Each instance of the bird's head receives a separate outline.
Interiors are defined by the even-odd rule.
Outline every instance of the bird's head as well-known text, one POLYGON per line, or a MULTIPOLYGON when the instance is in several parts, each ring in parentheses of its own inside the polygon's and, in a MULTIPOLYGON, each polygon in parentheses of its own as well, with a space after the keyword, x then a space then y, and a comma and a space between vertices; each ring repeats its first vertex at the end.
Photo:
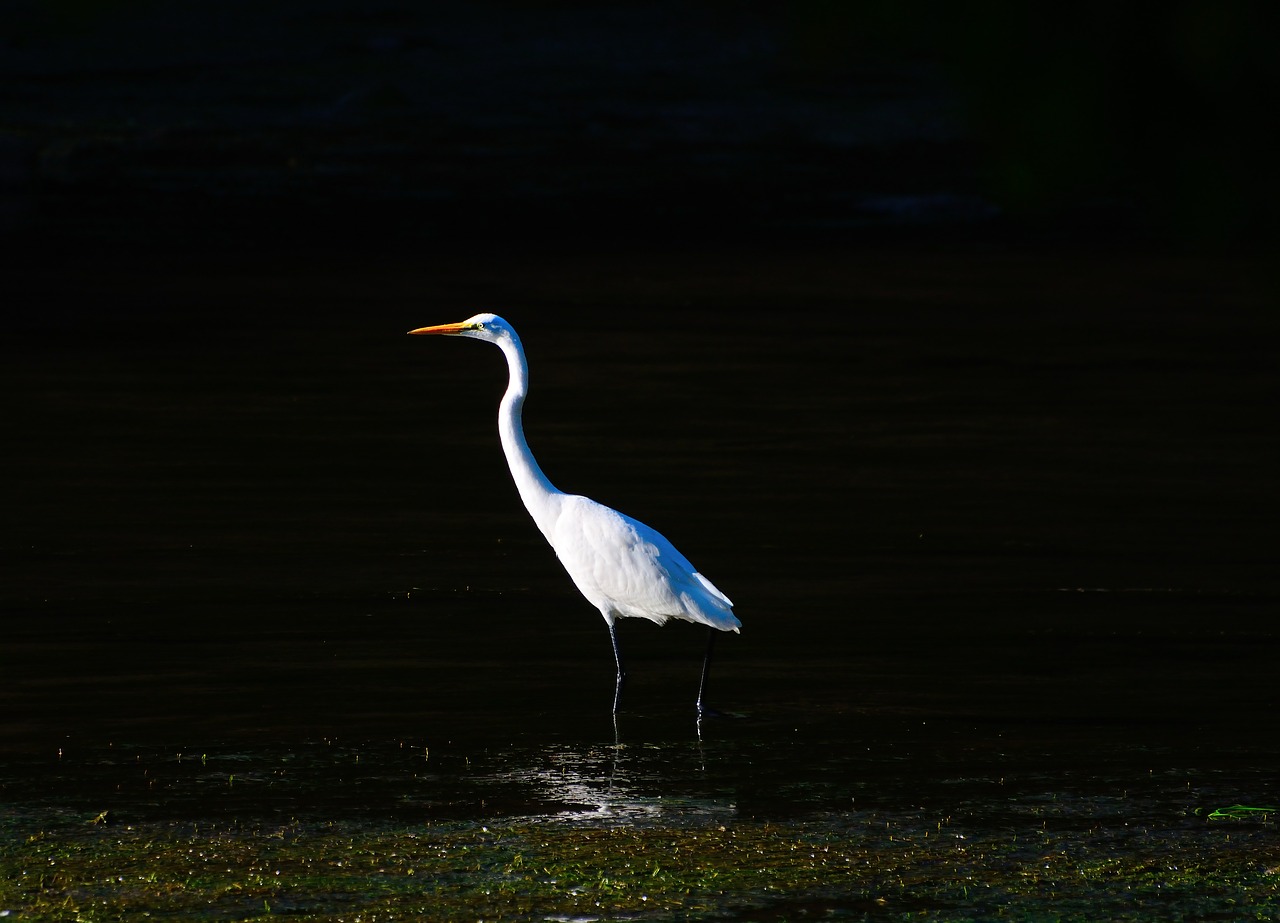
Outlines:
POLYGON ((505 339, 515 339, 514 329, 502 318, 490 313, 480 313, 461 322, 416 328, 407 332, 412 335, 444 335, 463 336, 498 343, 505 339))

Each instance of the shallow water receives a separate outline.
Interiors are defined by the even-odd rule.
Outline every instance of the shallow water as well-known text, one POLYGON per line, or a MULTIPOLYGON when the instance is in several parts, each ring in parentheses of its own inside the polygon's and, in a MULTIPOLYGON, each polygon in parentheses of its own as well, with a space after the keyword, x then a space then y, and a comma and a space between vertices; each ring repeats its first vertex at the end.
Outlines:
POLYGON ((825 251, 500 257, 417 262, 188 265, 157 276, 147 266, 81 263, 30 293, 6 349, 5 561, 0 740, 7 823, 20 832, 107 813, 126 823, 340 822, 369 827, 544 818, 569 826, 813 823, 835 833, 872 815, 923 828, 946 816, 983 831, 1102 830, 1118 852, 1130 823, 1207 835, 1203 814, 1235 803, 1275 805, 1276 778, 1275 319, 1267 277, 1251 262, 901 248, 876 251, 853 244, 825 251), (744 631, 719 643, 711 699, 729 717, 697 724, 692 711, 704 635, 687 626, 620 625, 630 675, 624 714, 611 720, 612 664, 606 632, 526 518, 504 469, 492 418, 505 380, 500 354, 483 344, 404 338, 408 327, 460 319, 480 309, 499 310, 520 328, 533 368, 527 435, 551 479, 658 526, 736 602, 744 631))

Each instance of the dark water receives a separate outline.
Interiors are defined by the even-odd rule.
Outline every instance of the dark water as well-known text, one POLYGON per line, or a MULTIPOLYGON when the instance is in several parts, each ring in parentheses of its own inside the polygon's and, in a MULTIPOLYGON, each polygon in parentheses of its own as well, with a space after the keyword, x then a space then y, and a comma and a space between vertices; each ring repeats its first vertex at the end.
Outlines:
POLYGON ((24 293, 6 338, 0 751, 6 800, 37 816, 113 811, 132 820, 290 816, 405 822, 552 815, 568 822, 770 818, 929 808, 1017 826, 1033 801, 1092 825, 1135 812, 1151 818, 1276 799, 1276 398, 1274 287, 1255 261, 849 247, 811 252, 496 256, 492 259, 154 266, 82 260, 24 293), (488 309, 516 323, 531 358, 528 438, 552 480, 654 523, 735 600, 744 630, 721 641, 711 700, 732 717, 696 725, 692 709, 704 636, 687 625, 621 624, 631 675, 625 714, 611 722, 612 664, 604 625, 575 592, 519 505, 498 448, 493 414, 506 377, 498 350, 471 342, 407 339, 403 331, 488 309))

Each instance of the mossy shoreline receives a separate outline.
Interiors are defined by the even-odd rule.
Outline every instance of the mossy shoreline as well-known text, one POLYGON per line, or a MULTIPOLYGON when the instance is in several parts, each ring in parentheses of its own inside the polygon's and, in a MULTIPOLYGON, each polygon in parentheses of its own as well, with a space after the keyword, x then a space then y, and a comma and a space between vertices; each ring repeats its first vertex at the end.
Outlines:
POLYGON ((315 921, 546 919, 931 919, 1274 919, 1280 916, 1280 847, 1271 818, 1212 820, 1197 816, 1179 819, 1167 829, 1121 830, 1112 826, 973 829, 922 813, 892 815, 870 812, 778 822, 668 822, 616 825, 536 818, 391 827, 353 821, 228 824, 151 823, 116 824, 96 818, 40 820, 9 815, 0 852, 0 911, 22 920, 130 921, 148 919, 262 920, 278 916, 315 921))

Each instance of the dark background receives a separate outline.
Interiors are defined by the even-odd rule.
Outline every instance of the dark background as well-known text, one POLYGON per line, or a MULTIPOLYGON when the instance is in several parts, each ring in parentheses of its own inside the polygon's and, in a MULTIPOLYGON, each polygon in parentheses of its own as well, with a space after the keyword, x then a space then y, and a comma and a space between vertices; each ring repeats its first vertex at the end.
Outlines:
MULTIPOLYGON (((611 672, 606 637, 519 509, 492 432, 501 363, 475 344, 404 339, 403 330, 494 309, 518 324, 531 355, 530 441, 553 480, 658 525, 737 602, 746 630, 724 645, 723 693, 738 704, 1100 721, 1257 722, 1274 720, 1276 310, 1275 15, 1266 3, 950 4, 154 3, 8 3, 0 25, 0 211, 4 272, 3 608, 8 739, 296 732, 433 726, 461 700, 487 718, 519 701, 512 727, 606 698, 611 672)), ((640 702, 662 700, 661 680, 692 684, 701 640, 627 624, 640 702)))
POLYGON ((1271 52, 1276 16, 1262 3, 1077 4, 1070 12, 1043 4, 811 3, 790 4, 380 3, 88 3, 63 1, 7 3, 4 18, 3 222, 10 234, 191 249, 196 243, 259 250, 414 248, 456 240, 547 239, 582 242, 691 239, 704 243, 754 233, 774 240, 860 228, 996 226, 1021 239, 1033 229, 1092 244, 1137 239, 1189 246, 1237 244, 1274 233, 1278 195, 1271 145, 1278 66, 1271 52))

